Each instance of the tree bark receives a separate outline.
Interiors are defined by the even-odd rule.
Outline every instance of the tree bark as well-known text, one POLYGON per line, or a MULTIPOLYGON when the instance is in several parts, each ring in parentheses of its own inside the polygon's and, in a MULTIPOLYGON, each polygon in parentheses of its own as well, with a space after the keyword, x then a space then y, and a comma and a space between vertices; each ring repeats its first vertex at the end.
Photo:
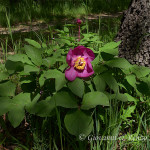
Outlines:
POLYGON ((125 11, 120 29, 117 35, 116 40, 117 41, 121 40, 122 41, 119 47, 119 56, 122 57, 126 58, 127 60, 133 64, 137 64, 139 65, 146 66, 150 67, 150 0, 133 0, 127 11, 125 11))

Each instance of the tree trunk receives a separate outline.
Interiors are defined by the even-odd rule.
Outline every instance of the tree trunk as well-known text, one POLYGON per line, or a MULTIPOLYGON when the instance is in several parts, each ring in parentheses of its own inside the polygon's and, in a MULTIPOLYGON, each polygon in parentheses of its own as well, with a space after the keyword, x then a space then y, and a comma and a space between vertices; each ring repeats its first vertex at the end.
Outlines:
POLYGON ((119 47, 119 56, 122 57, 126 58, 127 60, 133 64, 137 64, 139 65, 146 66, 150 67, 150 0, 133 0, 129 8, 124 14, 122 21, 122 23, 120 29, 116 38, 116 42, 117 41, 121 40, 122 41, 119 47))

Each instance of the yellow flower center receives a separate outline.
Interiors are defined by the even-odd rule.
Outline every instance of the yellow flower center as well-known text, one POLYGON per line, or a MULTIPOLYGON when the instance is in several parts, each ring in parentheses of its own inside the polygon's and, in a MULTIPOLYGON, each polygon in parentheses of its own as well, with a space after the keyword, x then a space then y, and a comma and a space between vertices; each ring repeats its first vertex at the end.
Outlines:
POLYGON ((86 62, 83 57, 79 56, 74 62, 74 64, 75 62, 74 67, 79 70, 83 70, 85 68, 86 62))

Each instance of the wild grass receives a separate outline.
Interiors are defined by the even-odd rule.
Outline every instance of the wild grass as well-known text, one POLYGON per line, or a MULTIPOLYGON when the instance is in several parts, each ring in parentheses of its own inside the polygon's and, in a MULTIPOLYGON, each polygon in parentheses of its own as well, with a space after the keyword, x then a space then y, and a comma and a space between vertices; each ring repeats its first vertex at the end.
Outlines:
POLYGON ((105 12, 110 13, 114 13, 127 9, 128 6, 131 0, 123 0, 125 1, 113 0, 86 0, 66 1, 62 0, 58 1, 54 0, 48 1, 50 0, 46 0, 42 2, 41 0, 37 1, 31 0, 24 0, 16 2, 14 1, 11 3, 8 2, 8 0, 4 1, 5 0, 0 0, 0 25, 5 26, 7 25, 7 19, 5 16, 7 12, 8 17, 9 15, 10 17, 10 21, 11 25, 14 25, 21 22, 25 22, 29 21, 38 20, 50 21, 54 19, 59 19, 59 17, 75 18, 84 16, 90 14, 95 13, 93 14, 98 13, 97 14, 105 12))

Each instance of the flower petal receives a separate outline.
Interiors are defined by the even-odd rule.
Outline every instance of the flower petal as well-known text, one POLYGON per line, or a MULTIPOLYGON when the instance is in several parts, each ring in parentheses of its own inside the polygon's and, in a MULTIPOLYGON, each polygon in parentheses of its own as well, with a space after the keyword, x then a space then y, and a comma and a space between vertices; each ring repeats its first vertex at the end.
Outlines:
POLYGON ((95 56, 92 50, 83 46, 79 46, 75 48, 74 47, 73 54, 73 55, 77 55, 84 56, 90 58, 90 62, 91 61, 95 59, 95 56))
POLYGON ((71 64, 73 53, 73 51, 74 50, 70 49, 67 55, 67 56, 66 60, 69 66, 71 66, 71 64))
POLYGON ((76 80, 75 79, 77 76, 77 71, 73 68, 75 67, 71 67, 65 71, 65 77, 70 81, 76 80))
POLYGON ((89 58, 91 62, 92 61, 95 59, 95 56, 92 50, 88 48, 85 48, 83 52, 83 55, 89 58))
POLYGON ((88 58, 87 63, 87 69, 86 67, 88 73, 89 72, 93 72, 94 74, 94 71, 91 63, 88 58))
POLYGON ((77 71, 77 77, 83 77, 81 78, 85 77, 88 77, 92 75, 93 73, 94 75, 94 71, 91 64, 89 60, 85 63, 87 63, 85 69, 82 71, 77 71))
POLYGON ((73 53, 74 55, 78 55, 83 56, 83 54, 85 47, 83 46, 79 46, 75 48, 74 47, 73 53))

